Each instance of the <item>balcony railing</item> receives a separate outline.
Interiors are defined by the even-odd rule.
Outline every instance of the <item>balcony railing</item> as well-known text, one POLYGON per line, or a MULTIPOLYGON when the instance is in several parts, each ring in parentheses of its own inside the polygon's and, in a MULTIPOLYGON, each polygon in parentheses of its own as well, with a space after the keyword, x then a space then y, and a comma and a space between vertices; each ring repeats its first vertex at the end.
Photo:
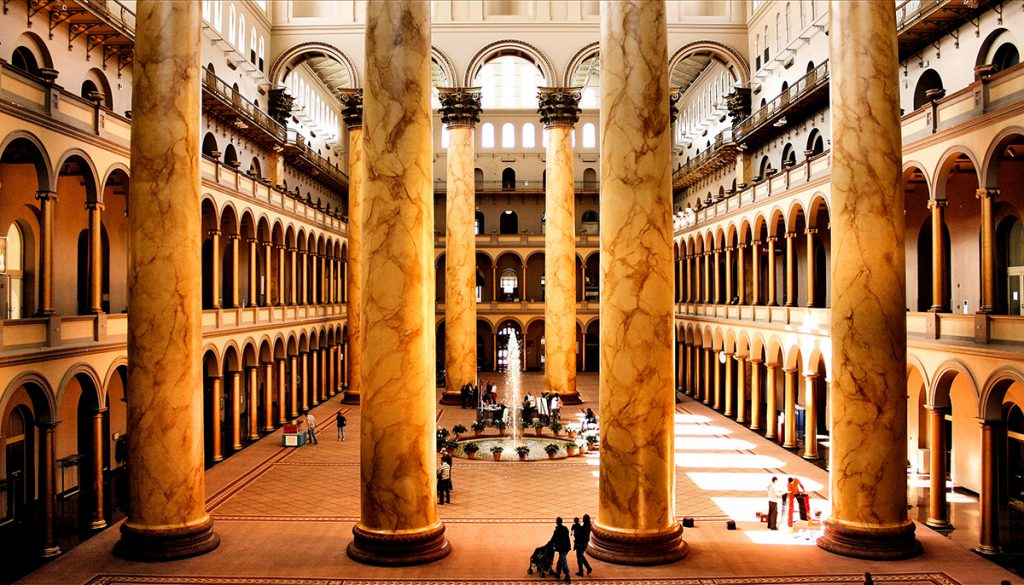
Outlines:
POLYGON ((988 8, 990 0, 898 0, 896 8, 896 27, 898 38, 899 59, 902 61, 927 46, 936 39, 956 30, 960 25, 969 21, 988 8))
POLYGON ((805 98, 814 94, 823 89, 827 92, 829 77, 828 60, 816 67, 798 80, 774 99, 742 121, 734 126, 735 138, 736 143, 747 141, 751 139, 755 133, 770 123, 774 123, 805 98))
MULTIPOLYGON (((288 135, 286 129, 269 115, 244 97, 232 87, 211 72, 207 70, 203 77, 203 88, 212 95, 216 97, 222 105, 230 109, 233 113, 242 115, 249 122, 258 126, 270 136, 268 137, 280 142, 284 142, 288 135)), ((236 122, 236 126, 240 125, 236 122)))
POLYGON ((329 161, 308 146, 304 137, 293 130, 288 130, 285 152, 286 157, 295 165, 315 175, 320 174, 327 175, 323 178, 331 183, 332 187, 340 191, 348 189, 348 177, 337 164, 329 161))
POLYGON ((99 18, 103 20, 110 26, 116 29, 122 34, 134 40, 136 25, 136 16, 134 12, 117 0, 78 0, 78 4, 99 18))
POLYGON ((673 173, 673 188, 683 188, 693 183, 706 174, 705 170, 711 172, 729 163, 734 162, 733 158, 737 150, 733 135, 732 129, 726 129, 715 138, 710 147, 683 165, 673 173))

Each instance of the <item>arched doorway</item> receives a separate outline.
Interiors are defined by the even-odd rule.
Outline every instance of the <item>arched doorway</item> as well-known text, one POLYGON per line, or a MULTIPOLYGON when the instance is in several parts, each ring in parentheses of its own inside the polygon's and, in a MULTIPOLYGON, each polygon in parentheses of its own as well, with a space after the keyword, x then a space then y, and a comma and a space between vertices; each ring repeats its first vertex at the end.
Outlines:
MULTIPOLYGON (((506 370, 509 363, 510 357, 508 346, 512 335, 516 336, 520 343, 520 352, 522 352, 523 346, 523 338, 521 326, 516 321, 506 320, 499 325, 497 335, 497 366, 496 371, 502 372, 506 370)), ((522 355, 520 355, 520 363, 523 364, 522 355)))
POLYGON ((518 225, 518 216, 516 212, 511 210, 507 210, 501 213, 499 221, 499 234, 517 234, 519 230, 518 225))

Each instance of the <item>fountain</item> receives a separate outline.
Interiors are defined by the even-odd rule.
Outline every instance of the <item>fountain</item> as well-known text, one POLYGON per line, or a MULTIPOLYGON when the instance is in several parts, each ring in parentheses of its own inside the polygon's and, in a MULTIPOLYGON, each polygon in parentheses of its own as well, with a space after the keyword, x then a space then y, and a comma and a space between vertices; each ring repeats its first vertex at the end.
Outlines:
POLYGON ((521 457, 516 452, 517 448, 523 446, 529 447, 529 453, 525 458, 529 460, 546 459, 545 446, 552 444, 557 445, 559 449, 554 458, 564 458, 570 456, 570 448, 577 449, 578 445, 575 440, 556 437, 528 437, 523 434, 522 405, 522 389, 521 346, 517 336, 513 332, 509 337, 507 348, 508 358, 504 389, 504 400, 508 407, 507 411, 508 425, 511 430, 511 437, 505 436, 458 440, 459 448, 452 454, 458 457, 467 457, 464 447, 471 443, 481 451, 488 451, 493 447, 501 447, 502 451, 496 460, 517 460, 521 457))

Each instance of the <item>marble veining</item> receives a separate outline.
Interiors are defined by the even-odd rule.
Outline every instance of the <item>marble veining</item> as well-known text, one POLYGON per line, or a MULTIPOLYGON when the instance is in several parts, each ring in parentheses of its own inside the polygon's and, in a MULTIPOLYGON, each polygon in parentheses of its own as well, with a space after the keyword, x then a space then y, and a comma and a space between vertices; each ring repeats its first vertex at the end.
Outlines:
POLYGON ((476 384, 477 355, 476 290, 475 184, 474 171, 474 129, 472 125, 452 125, 450 129, 447 165, 447 192, 445 310, 445 343, 446 393, 458 398, 460 388, 468 383, 476 384))
POLYGON ((547 177, 545 203, 545 319, 544 323, 545 345, 545 376, 547 388, 573 400, 577 399, 576 380, 576 300, 575 195, 573 177, 572 124, 547 126, 548 140, 546 163, 547 177))

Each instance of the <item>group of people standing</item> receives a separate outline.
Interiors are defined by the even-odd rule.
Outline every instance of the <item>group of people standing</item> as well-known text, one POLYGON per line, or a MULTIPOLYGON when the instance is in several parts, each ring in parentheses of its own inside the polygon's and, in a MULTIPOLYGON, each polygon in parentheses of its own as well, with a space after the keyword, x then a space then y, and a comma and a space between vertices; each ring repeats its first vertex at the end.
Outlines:
POLYGON ((790 507, 790 526, 792 518, 794 504, 799 510, 800 521, 808 521, 808 495, 802 483, 798 478, 792 477, 787 478, 787 485, 784 487, 779 484, 777 476, 773 476, 767 490, 768 502, 769 506, 767 520, 769 530, 778 530, 778 514, 787 503, 790 507))
POLYGON ((477 404, 496 404, 497 400, 497 386, 485 380, 480 380, 478 385, 467 383, 460 388, 460 405, 462 409, 471 408, 477 404))
POLYGON ((567 555, 570 550, 575 550, 578 568, 576 575, 581 577, 585 566, 588 577, 592 572, 592 568, 585 556, 589 543, 592 529, 590 516, 585 514, 581 522, 580 518, 576 517, 571 528, 571 544, 570 540, 570 530, 564 526, 562 517, 556 517, 556 526, 548 546, 552 546, 557 555, 555 574, 556 578, 563 578, 566 583, 571 583, 570 571, 568 566, 567 555))
POLYGON ((535 399, 531 393, 527 393, 523 400, 522 407, 522 416, 523 420, 529 423, 535 418, 546 424, 560 421, 560 411, 562 403, 560 398, 557 392, 545 392, 535 399))

